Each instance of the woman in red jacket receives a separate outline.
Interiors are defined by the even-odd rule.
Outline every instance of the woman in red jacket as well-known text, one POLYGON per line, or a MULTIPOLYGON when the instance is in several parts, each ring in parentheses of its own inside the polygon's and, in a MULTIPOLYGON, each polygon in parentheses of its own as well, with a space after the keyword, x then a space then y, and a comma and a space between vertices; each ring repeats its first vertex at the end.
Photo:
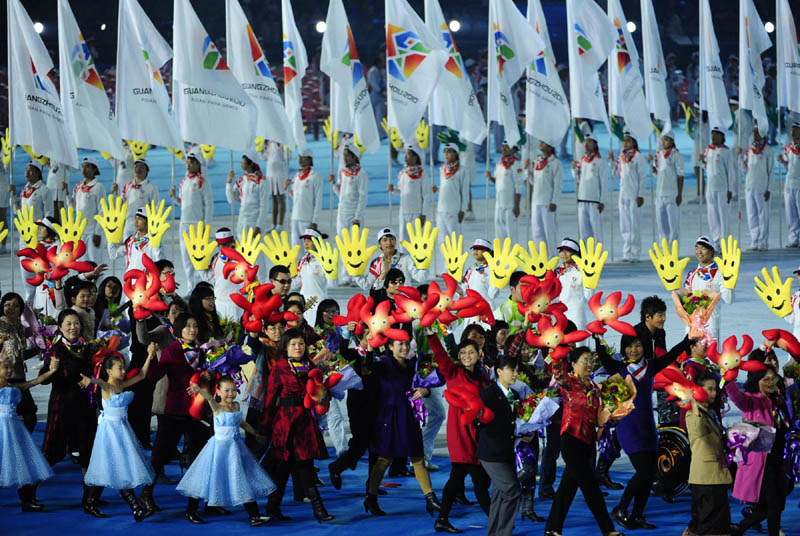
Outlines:
MULTIPOLYGON (((491 499, 488 492, 490 480, 488 475, 478 461, 476 454, 477 443, 475 426, 472 422, 464 426, 460 421, 464 409, 450 405, 448 410, 447 427, 447 444, 451 462, 451 472, 443 491, 441 508, 434 527, 437 532, 459 533, 463 532, 451 525, 448 519, 449 513, 456 497, 463 495, 465 478, 468 473, 473 481, 475 494, 482 509, 488 514, 491 499)), ((463 339, 458 348, 459 364, 454 363, 443 347, 434 329, 427 330, 430 348, 449 389, 457 390, 466 385, 474 386, 480 393, 489 383, 489 378, 480 363, 480 350, 476 342, 470 339, 463 339)))
POLYGON ((263 416, 261 422, 261 433, 271 441, 271 451, 262 462, 278 489, 268 496, 267 513, 272 519, 285 520, 290 519, 281 513, 280 507, 290 473, 295 473, 312 505, 315 517, 319 522, 333 520, 333 516, 326 511, 317 487, 313 460, 328 458, 327 452, 321 432, 310 409, 306 409, 303 404, 309 372, 314 365, 309 362, 306 343, 302 332, 296 329, 288 329, 281 339, 279 357, 269 375, 263 416))

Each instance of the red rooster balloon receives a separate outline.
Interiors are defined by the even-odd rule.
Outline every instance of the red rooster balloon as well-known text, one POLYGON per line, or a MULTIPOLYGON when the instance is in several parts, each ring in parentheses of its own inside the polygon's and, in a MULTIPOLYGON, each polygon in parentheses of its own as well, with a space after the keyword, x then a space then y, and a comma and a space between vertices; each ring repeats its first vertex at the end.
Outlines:
POLYGON ((790 354, 795 361, 800 361, 800 344, 793 334, 787 331, 780 329, 763 330, 762 333, 767 340, 774 345, 790 354))
POLYGON ((60 250, 55 246, 51 247, 47 252, 47 258, 54 267, 48 278, 53 281, 61 279, 68 274, 71 269, 81 273, 93 270, 93 266, 90 263, 76 260, 84 255, 86 248, 85 244, 81 239, 76 242, 67 242, 61 245, 60 250))
POLYGON ((589 332, 581 330, 577 330, 567 334, 563 333, 566 328, 568 321, 562 312, 556 311, 552 315, 555 320, 555 325, 548 315, 542 315, 539 320, 537 325, 539 332, 539 336, 529 329, 526 334, 526 342, 530 345, 542 349, 546 348, 550 349, 550 357, 554 360, 560 360, 569 353, 570 348, 566 345, 584 340, 590 336, 589 332))
POLYGON ((747 371, 760 371, 765 369, 765 365, 759 361, 751 360, 744 361, 742 358, 751 352, 753 345, 753 340, 746 334, 742 336, 742 344, 741 348, 737 349, 737 339, 735 335, 731 336, 723 342, 721 354, 718 350, 716 341, 711 344, 707 351, 707 355, 710 360, 718 365, 722 374, 723 382, 729 382, 734 381, 737 377, 740 369, 747 371))
POLYGON ((708 393, 701 387, 697 385, 683 374, 683 372, 673 363, 655 375, 654 381, 654 389, 663 390, 670 395, 667 399, 669 401, 677 400, 677 405, 682 408, 691 409, 692 398, 699 403, 705 403, 708 399, 708 393))
POLYGON ((361 311, 367 300, 362 294, 356 294, 348 301, 347 312, 347 316, 335 315, 332 321, 335 326, 345 326, 351 322, 356 322, 356 335, 360 335, 363 331, 363 327, 361 323, 361 311))
POLYGON ((395 301, 397 308, 393 315, 396 321, 400 323, 405 323, 420 319, 427 318, 431 316, 426 317, 426 313, 432 309, 439 301, 439 295, 430 291, 424 303, 421 298, 421 295, 417 289, 413 287, 404 286, 399 288, 399 293, 395 295, 395 301))
MULTIPOLYGON (((216 383, 219 377, 215 372, 204 371, 194 373, 190 379, 190 384, 197 384, 198 387, 213 395, 216 388, 216 383), (206 372, 212 376, 209 380, 206 372)), ((198 420, 202 420, 204 415, 204 407, 206 403, 205 399, 199 393, 191 396, 192 400, 190 407, 189 413, 192 417, 198 420)))
POLYGON ((458 318, 471 318, 476 317, 481 322, 483 322, 491 326, 494 326, 495 320, 491 306, 487 300, 475 290, 467 289, 467 298, 472 298, 475 302, 471 305, 460 309, 457 314, 458 318))
POLYGON ((552 314, 557 311, 563 313, 567 310, 566 305, 560 302, 554 302, 561 292, 562 287, 560 282, 553 271, 547 271, 544 278, 540 280, 532 275, 523 276, 520 281, 520 292, 523 299, 517 303, 518 310, 521 314, 526 316, 529 322, 537 322, 542 314, 552 314))
POLYGON ((306 394, 304 398, 304 406, 308 409, 313 409, 318 415, 322 415, 326 414, 329 408, 329 399, 327 395, 329 389, 336 385, 341 380, 342 375, 338 373, 331 373, 328 377, 323 380, 322 370, 314 368, 309 372, 306 387, 306 394))
POLYGON ((222 247, 221 251, 223 255, 230 259, 223 268, 223 276, 235 284, 242 284, 241 293, 247 293, 249 286, 258 279, 258 267, 250 265, 238 251, 232 248, 222 247))
POLYGON ((401 341, 409 341, 411 336, 404 330, 391 327, 397 322, 390 313, 391 302, 388 300, 382 302, 375 307, 375 312, 371 313, 374 302, 373 297, 369 297, 362 307, 360 315, 361 319, 370 329, 370 336, 369 343, 371 347, 376 348, 380 347, 386 344, 389 339, 401 341))
POLYGON ((636 332, 633 326, 626 322, 620 321, 619 318, 628 314, 634 309, 635 303, 634 297, 629 293, 626 300, 621 306, 620 303, 623 293, 616 291, 607 296, 605 301, 601 303, 603 292, 596 292, 590 299, 588 303, 590 309, 597 319, 597 320, 590 322, 587 326, 588 331, 595 334, 603 334, 607 331, 602 325, 607 325, 620 333, 630 336, 636 336, 636 332))
POLYGON ((487 424, 493 420, 495 415, 491 409, 485 406, 476 387, 470 383, 466 383, 454 388, 449 387, 444 391, 444 395, 449 404, 462 410, 459 420, 460 426, 468 426, 473 423, 476 419, 483 424, 487 424))
POLYGON ((135 269, 128 270, 124 276, 124 291, 133 306, 134 318, 138 320, 146 318, 154 311, 164 311, 168 309, 167 305, 159 299, 159 291, 161 284, 158 270, 154 262, 144 253, 142 261, 148 273, 135 269))
POLYGON ((34 274, 34 276, 25 280, 29 284, 33 286, 37 286, 43 283, 46 277, 53 271, 47 256, 47 251, 45 247, 42 243, 38 243, 36 249, 28 248, 21 249, 17 253, 17 257, 27 257, 21 261, 22 268, 26 271, 34 274))

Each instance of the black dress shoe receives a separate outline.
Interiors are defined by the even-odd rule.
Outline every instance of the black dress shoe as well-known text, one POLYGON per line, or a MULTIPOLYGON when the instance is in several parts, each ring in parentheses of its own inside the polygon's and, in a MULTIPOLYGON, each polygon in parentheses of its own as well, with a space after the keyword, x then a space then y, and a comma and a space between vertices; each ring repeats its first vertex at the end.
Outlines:
POLYGON ((254 516, 250 516, 249 523, 251 527, 255 527, 263 525, 270 521, 271 517, 264 515, 256 515, 254 516))
POLYGON ((434 512, 439 512, 441 509, 441 505, 436 496, 434 492, 430 492, 425 494, 426 504, 426 509, 429 514, 433 517, 434 512))
POLYGON ((342 486, 342 481, 341 474, 334 471, 332 467, 329 464, 329 476, 331 483, 336 490, 340 490, 342 486))
POLYGON ((363 503, 365 511, 369 513, 374 516, 385 516, 387 515, 379 506, 377 499, 377 495, 367 494, 367 495, 363 503))
POLYGON ((22 503, 21 508, 23 512, 30 513, 36 513, 40 512, 44 510, 44 506, 40 503, 31 501, 27 501, 22 503))
POLYGON ((184 518, 188 521, 193 524, 207 524, 207 521, 199 517, 199 515, 195 512, 190 512, 188 511, 184 513, 184 518))
POLYGON ((471 506, 469 505, 474 505, 475 503, 467 499, 464 493, 462 491, 462 493, 458 495, 454 498, 454 502, 458 504, 471 506))
POLYGON ((389 471, 388 477, 411 477, 415 476, 414 472, 410 470, 406 467, 404 467, 404 468, 398 471, 389 471))
POLYGON ((620 483, 612 481, 609 475, 606 473, 598 476, 598 483, 608 489, 613 490, 619 490, 624 489, 624 486, 620 483))
POLYGON ((204 509, 204 515, 212 516, 219 515, 231 515, 232 512, 220 506, 210 506, 206 505, 204 509))
POLYGON ((628 520, 631 527, 629 528, 637 529, 641 528, 642 529, 646 529, 650 530, 658 528, 654 524, 647 522, 643 516, 636 516, 628 520))
POLYGON ((437 519, 434 525, 435 532, 458 533, 463 533, 463 531, 453 526, 447 519, 437 518, 437 519))
POLYGON ((611 517, 621 526, 628 529, 636 528, 630 523, 627 513, 623 509, 618 506, 615 506, 611 513, 611 517))
POLYGON ((539 494, 539 498, 542 499, 553 499, 555 496, 555 491, 553 490, 549 490, 547 491, 540 491, 539 494))
POLYGON ((377 492, 377 495, 381 496, 383 495, 387 495, 388 493, 385 489, 379 488, 377 492))
POLYGON ((547 520, 546 519, 538 515, 534 512, 529 512, 531 513, 522 514, 521 517, 523 519, 527 519, 532 522, 536 522, 539 523, 544 522, 547 520))
POLYGON ((91 502, 87 502, 83 505, 83 509, 85 513, 93 517, 98 518, 108 518, 109 516, 103 513, 99 510, 97 505, 92 501, 91 502))

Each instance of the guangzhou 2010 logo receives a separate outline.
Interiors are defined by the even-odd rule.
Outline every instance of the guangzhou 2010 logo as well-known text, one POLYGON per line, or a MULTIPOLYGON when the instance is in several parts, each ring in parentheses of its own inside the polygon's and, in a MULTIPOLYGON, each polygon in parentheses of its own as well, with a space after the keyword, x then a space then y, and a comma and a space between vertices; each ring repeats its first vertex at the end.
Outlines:
POLYGON ((387 54, 388 74, 401 81, 407 81, 419 67, 432 51, 424 46, 419 36, 414 32, 388 23, 387 28, 387 54))

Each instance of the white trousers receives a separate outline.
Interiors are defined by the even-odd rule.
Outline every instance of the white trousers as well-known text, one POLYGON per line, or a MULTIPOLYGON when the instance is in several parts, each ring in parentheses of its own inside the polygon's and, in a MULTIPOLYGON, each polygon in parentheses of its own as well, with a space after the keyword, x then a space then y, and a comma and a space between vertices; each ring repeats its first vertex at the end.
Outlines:
MULTIPOLYGON (((400 212, 398 224, 399 228, 396 230, 398 239, 397 242, 398 246, 403 240, 408 240, 408 235, 406 227, 409 222, 413 228, 414 222, 417 218, 421 218, 421 213, 406 213, 400 212)), ((441 229, 440 232, 441 235, 441 229)))
POLYGON ((326 415, 329 435, 336 451, 337 457, 341 455, 348 450, 348 441, 344 426, 347 415, 346 396, 341 401, 331 396, 329 410, 326 415))
POLYGON ((425 406, 428 411, 428 416, 425 425, 422 430, 424 454, 427 459, 430 459, 433 455, 435 439, 442 425, 446 419, 448 407, 443 395, 444 387, 430 388, 430 396, 422 399, 425 406))
POLYGON ((786 188, 784 194, 784 198, 785 210, 789 234, 788 235, 789 244, 796 245, 800 243, 800 189, 786 188))
POLYGON ((443 256, 441 253, 441 244, 445 242, 445 237, 449 237, 452 232, 455 232, 457 236, 460 232, 460 226, 457 213, 444 213, 436 212, 436 225, 439 230, 434 252, 434 260, 432 264, 435 271, 431 275, 434 280, 438 275, 446 271, 446 268, 443 256))
POLYGON ((292 219, 290 227, 290 242, 292 246, 296 245, 298 244, 302 246, 302 242, 300 236, 304 233, 305 229, 309 228, 311 224, 311 220, 296 220, 292 219))
POLYGON ((557 212, 551 212, 548 205, 531 204, 531 230, 533 243, 538 244, 543 241, 547 243, 549 253, 555 251, 558 230, 557 221, 557 212))
MULTIPOLYGON (((194 288, 201 280, 199 275, 191 263, 185 242, 181 238, 180 243, 180 248, 183 265, 188 287, 186 290, 187 294, 192 292, 194 288)), ((180 223, 179 228, 180 236, 182 237, 185 231, 188 235, 190 223, 180 223)))
POLYGON ((706 200, 707 198, 707 214, 709 231, 714 244, 715 249, 719 252, 720 243, 721 239, 728 236, 728 214, 730 207, 727 201, 727 192, 715 192, 707 191, 706 200))
POLYGON ((764 200, 764 192, 751 189, 745 190, 745 199, 752 247, 758 249, 767 249, 768 245, 769 221, 769 203, 764 200))
POLYGON ((680 211, 674 196, 659 196, 655 198, 655 216, 658 230, 661 238, 666 238, 670 244, 679 238, 680 211))
POLYGON ((510 237, 513 241, 515 237, 515 233, 512 231, 516 228, 517 222, 517 217, 514 216, 512 208, 501 208, 495 207, 495 217, 494 221, 495 227, 495 237, 496 237, 502 240, 506 237, 510 237))
POLYGON ((637 205, 635 199, 625 199, 619 198, 619 213, 620 231, 623 242, 623 258, 627 260, 639 260, 641 248, 641 209, 637 205))
POLYGON ((602 242, 602 229, 601 216, 598 203, 588 202, 584 202, 578 201, 578 226, 580 239, 586 240, 590 237, 594 237, 596 242, 602 242))

